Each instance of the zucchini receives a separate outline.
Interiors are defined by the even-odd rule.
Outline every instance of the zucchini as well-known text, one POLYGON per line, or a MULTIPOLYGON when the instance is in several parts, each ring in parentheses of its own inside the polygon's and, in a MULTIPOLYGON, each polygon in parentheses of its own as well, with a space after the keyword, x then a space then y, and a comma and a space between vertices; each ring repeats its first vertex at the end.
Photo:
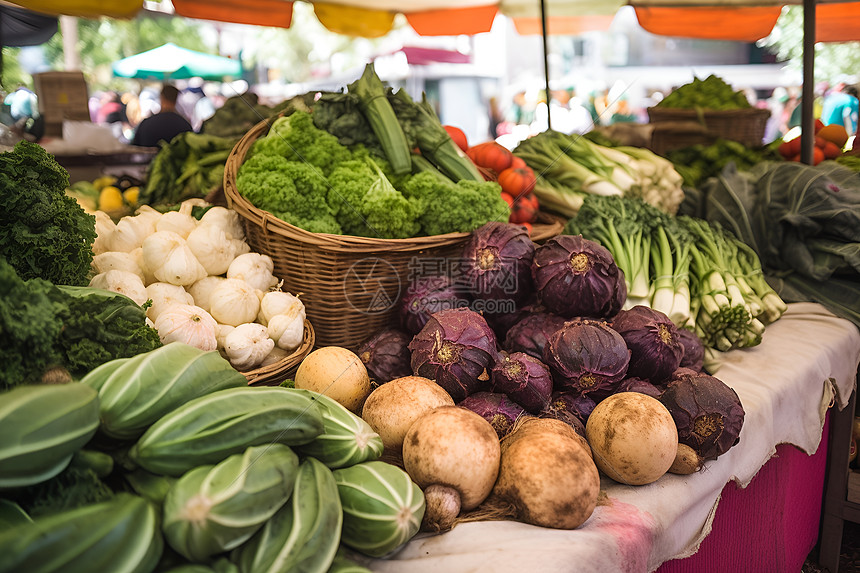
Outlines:
POLYGON ((121 492, 111 500, 61 512, 0 532, 0 573, 24 572, 31 573, 86 573, 99 572, 122 573, 147 573, 154 570, 162 553, 163 541, 158 525, 158 517, 154 506, 142 498, 121 492))
POLYGON ((323 432, 323 422, 319 409, 315 408, 313 399, 305 394, 278 387, 252 387, 221 390, 190 401, 162 417, 149 428, 129 452, 130 459, 139 466, 153 473, 179 476, 197 466, 218 463, 231 455, 242 452, 249 446, 277 443, 293 446, 307 443, 323 432))
POLYGON ((279 444, 269 444, 264 446, 249 447, 243 453, 231 456, 215 466, 201 466, 186 473, 171 486, 164 501, 164 519, 162 527, 166 539, 172 548, 191 561, 204 561, 216 554, 232 550, 249 538, 279 509, 286 503, 292 493, 299 465, 298 457, 289 447, 279 444))
POLYGON ((320 410, 324 427, 323 433, 307 444, 295 447, 299 454, 316 458, 331 469, 350 466, 354 464, 377 459, 382 455, 383 449, 382 439, 367 422, 330 397, 307 390, 292 390, 296 392, 308 392, 316 402, 316 407, 320 410))
POLYGON ((68 466, 74 454, 90 440, 98 428, 98 393, 89 386, 76 382, 58 385, 35 385, 21 386, 0 394, 0 490, 28 486, 48 480, 58 474, 68 466))
POLYGON ((313 458, 306 458, 299 467, 298 474, 291 498, 261 529, 236 551, 233 561, 238 564, 241 573, 326 573, 333 561, 339 545, 343 515, 334 478, 331 471, 321 462, 313 458))

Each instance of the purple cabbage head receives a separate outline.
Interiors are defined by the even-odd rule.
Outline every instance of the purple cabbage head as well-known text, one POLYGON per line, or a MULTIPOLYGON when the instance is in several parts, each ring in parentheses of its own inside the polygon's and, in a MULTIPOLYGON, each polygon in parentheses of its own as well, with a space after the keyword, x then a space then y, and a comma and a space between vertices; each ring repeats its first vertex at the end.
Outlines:
POLYGON ((419 277, 413 281, 398 303, 398 313, 402 327, 411 334, 417 334, 423 327, 432 314, 441 310, 455 308, 463 305, 464 297, 452 280, 447 275, 431 275, 419 277))
POLYGON ((700 373, 703 369, 703 365, 705 349, 704 345, 698 335, 691 331, 685 328, 679 328, 678 332, 680 340, 684 348, 684 353, 680 363, 680 367, 689 368, 700 373))
POLYGON ((468 409, 480 415, 490 423, 496 432, 500 439, 509 433, 517 419, 525 413, 524 409, 503 394, 490 392, 477 392, 460 401, 458 406, 468 409))
POLYGON ((525 316, 511 327, 507 332, 504 342, 504 349, 509 352, 523 352, 537 358, 542 359, 544 347, 548 338, 563 326, 566 320, 560 316, 544 312, 536 312, 525 316))
POLYGON ((745 413, 737 393, 722 381, 710 375, 701 373, 689 374, 682 371, 669 384, 659 399, 672 415, 679 433, 679 442, 688 445, 704 459, 715 459, 724 453, 738 442, 744 419, 745 413))
POLYGON ((585 436, 585 425, 589 416, 596 406, 596 402, 591 397, 572 392, 554 392, 548 406, 541 412, 540 417, 549 418, 554 418, 563 421, 575 429, 580 435, 585 436))
POLYGON ((470 237, 463 250, 459 271, 461 281, 475 300, 508 300, 521 304, 532 292, 531 266, 535 248, 525 227, 508 223, 496 222, 489 222, 471 233, 470 237))
POLYGON ((414 374, 433 380, 450 394, 456 403, 461 401, 469 395, 488 385, 491 369, 498 355, 495 335, 481 315, 467 308, 456 308, 437 312, 432 315, 425 325, 409 344, 411 355, 411 366, 414 374))
POLYGON ((666 381, 680 364, 684 351, 677 327, 664 313, 639 305, 617 313, 612 322, 612 328, 622 336, 631 354, 628 370, 628 376, 642 378, 656 384, 666 381))
POLYGON ((539 298, 549 311, 568 318, 577 317, 604 318, 613 316, 621 309, 627 295, 623 272, 617 266, 610 252, 598 243, 585 239, 580 235, 559 235, 536 248, 532 266, 533 279, 539 298))
POLYGON ((630 358, 630 353, 621 335, 601 321, 577 319, 567 322, 556 332, 548 338, 543 354, 543 361, 551 370, 557 390, 565 390, 586 395, 596 391, 612 392, 619 382, 625 378, 630 358))
POLYGON ((628 377, 621 381, 614 389, 611 393, 598 391, 590 394, 598 402, 608 397, 612 394, 624 392, 636 392, 650 396, 654 398, 659 399, 665 389, 657 386, 646 380, 636 377, 628 377))
POLYGON ((536 413, 546 408, 549 403, 553 388, 553 381, 548 367, 536 358, 527 354, 518 352, 505 355, 501 355, 492 370, 492 382, 494 391, 504 393, 512 400, 520 405, 529 412, 536 413))
POLYGON ((412 335, 398 328, 390 327, 378 331, 360 344, 357 350, 357 354, 364 364, 371 378, 380 384, 385 383, 397 378, 412 375, 411 356, 408 345, 412 339, 412 335))

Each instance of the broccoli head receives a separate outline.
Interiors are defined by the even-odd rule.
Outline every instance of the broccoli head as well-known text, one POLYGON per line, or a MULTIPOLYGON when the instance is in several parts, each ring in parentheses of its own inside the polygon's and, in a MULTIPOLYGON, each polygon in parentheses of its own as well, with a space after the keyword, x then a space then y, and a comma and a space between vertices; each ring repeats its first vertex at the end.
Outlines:
POLYGON ((251 151, 251 157, 258 155, 272 155, 286 158, 291 161, 307 163, 320 171, 327 176, 339 162, 351 159, 352 155, 349 148, 339 143, 337 137, 315 126, 310 113, 299 110, 287 116, 280 117, 274 121, 268 134, 254 142, 251 151))
POLYGON ((318 169, 306 163, 290 161, 283 157, 267 155, 254 155, 241 166, 237 176, 237 190, 255 206, 269 212, 286 222, 312 232, 341 233, 341 229, 326 201, 329 185, 318 169))
POLYGON ((428 235, 435 235, 458 232, 470 232, 491 221, 508 222, 510 207, 501 197, 501 189, 497 182, 461 180, 453 185, 444 184, 430 174, 419 173, 413 177, 406 186, 418 187, 412 191, 424 193, 421 199, 423 210, 419 222, 423 232, 428 235))

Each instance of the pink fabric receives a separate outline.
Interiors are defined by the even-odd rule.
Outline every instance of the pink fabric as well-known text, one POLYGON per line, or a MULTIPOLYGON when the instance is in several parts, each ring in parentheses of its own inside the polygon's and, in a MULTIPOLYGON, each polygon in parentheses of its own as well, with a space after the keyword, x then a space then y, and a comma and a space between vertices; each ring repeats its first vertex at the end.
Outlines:
POLYGON ((758 573, 766 571, 800 571, 806 558, 817 542, 823 492, 828 445, 830 415, 828 411, 820 445, 814 455, 809 456, 790 444, 779 445, 775 456, 765 464, 745 489, 740 489, 733 480, 724 487, 716 512, 711 533, 703 541, 698 552, 689 558, 669 561, 660 566, 656 573, 720 573, 728 571, 735 573, 758 573))

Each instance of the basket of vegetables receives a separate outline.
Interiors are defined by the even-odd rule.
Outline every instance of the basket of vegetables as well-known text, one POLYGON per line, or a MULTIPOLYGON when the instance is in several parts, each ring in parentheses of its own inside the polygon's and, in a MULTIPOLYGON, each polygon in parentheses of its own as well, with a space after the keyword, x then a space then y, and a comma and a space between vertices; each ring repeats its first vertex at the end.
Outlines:
POLYGON ((752 147, 761 147, 770 110, 752 107, 743 92, 734 90, 719 77, 712 75, 703 80, 697 78, 673 91, 656 106, 648 108, 649 121, 654 127, 651 148, 659 154, 667 150, 701 143, 710 144, 718 138, 733 140, 752 147))
MULTIPOLYGON (((237 143, 226 162, 223 186, 227 203, 242 218, 248 242, 254 250, 272 257, 276 274, 289 292, 301 292, 319 345, 354 348, 372 332, 393 322, 397 303, 416 273, 427 265, 446 266, 461 251, 471 231, 490 221, 508 221, 511 211, 497 182, 488 181, 452 140, 427 102, 414 102, 403 91, 392 94, 369 67, 361 79, 349 86, 349 93, 323 94, 310 113, 300 110, 258 123, 237 143), (413 143, 422 153, 413 153, 413 143)), ((561 231, 556 221, 533 228, 532 238, 538 241, 561 231)))

